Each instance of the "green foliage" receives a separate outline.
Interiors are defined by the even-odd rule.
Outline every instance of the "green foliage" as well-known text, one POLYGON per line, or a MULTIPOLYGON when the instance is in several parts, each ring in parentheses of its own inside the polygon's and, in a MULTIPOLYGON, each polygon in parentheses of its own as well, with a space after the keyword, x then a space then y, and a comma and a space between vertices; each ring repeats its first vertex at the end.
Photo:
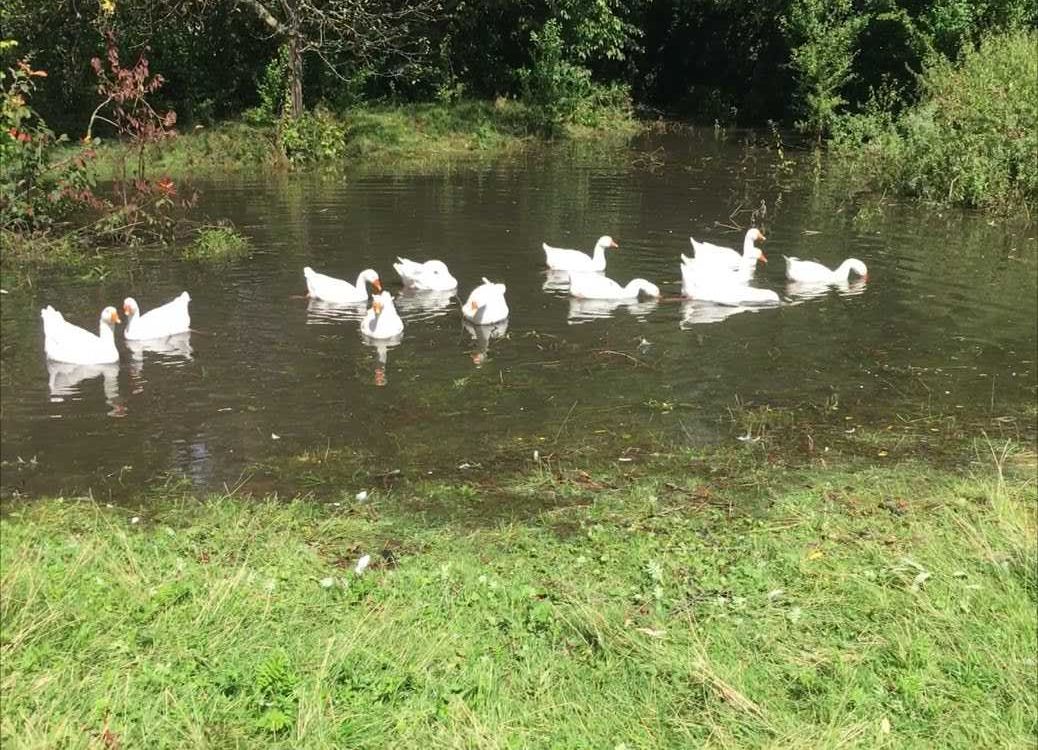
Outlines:
POLYGON ((930 41, 930 48, 946 57, 955 58, 966 48, 975 46, 985 34, 1034 27, 1038 19, 1038 7, 1029 0, 938 0, 921 5, 920 11, 920 23, 930 41))
POLYGON ((566 56, 559 22, 552 18, 538 31, 531 32, 532 62, 531 67, 521 69, 518 74, 522 87, 524 100, 538 111, 541 129, 548 135, 559 135, 582 99, 588 96, 591 89, 590 71, 569 61, 566 56))
POLYGON ((316 111, 304 113, 300 118, 283 117, 278 127, 278 142, 284 154, 290 162, 297 164, 315 162, 333 162, 342 158, 346 151, 346 126, 327 110, 319 107, 316 111))
POLYGON ((571 50, 577 62, 590 66, 601 60, 613 62, 622 62, 632 53, 638 51, 637 41, 643 34, 642 30, 629 20, 633 4, 619 0, 563 0, 557 4, 557 17, 564 25, 564 35, 567 49, 571 50))
POLYGON ((919 104, 895 116, 888 102, 876 101, 870 110, 839 123, 834 144, 835 152, 851 163, 851 170, 876 188, 962 206, 1006 209, 1019 205, 1038 206, 1038 104, 1038 65, 1035 54, 1038 32, 1021 32, 987 38, 977 50, 967 50, 959 64, 940 58, 927 68, 922 78, 922 99, 919 104))
POLYGON ((260 713, 256 723, 259 729, 274 734, 282 733, 294 724, 297 702, 296 690, 299 680, 290 668, 287 658, 282 651, 274 651, 257 667, 254 681, 257 693, 257 701, 260 713))
MULTIPOLYGON (((604 86, 594 83, 589 69, 571 60, 568 55, 570 47, 564 43, 561 22, 551 18, 540 30, 531 33, 532 64, 518 72, 523 92, 523 100, 535 113, 535 127, 548 136, 560 136, 568 123, 592 126, 600 124, 604 114, 627 117, 631 108, 629 92, 626 86, 619 84, 604 86)), ((602 38, 585 29, 585 40, 574 48, 577 59, 586 58, 599 44, 605 44, 607 51, 615 55, 621 55, 618 39, 622 35, 618 30, 614 35, 607 34, 602 38)))
POLYGON ((260 101, 259 106, 245 110, 242 118, 248 123, 254 125, 272 125, 279 120, 284 112, 288 94, 289 48, 286 44, 279 48, 278 55, 267 64, 257 85, 257 91, 260 101))
POLYGON ((181 255, 185 260, 211 262, 219 262, 237 259, 247 254, 251 248, 251 244, 248 239, 236 231, 233 227, 222 225, 200 227, 197 231, 197 236, 193 242, 182 250, 181 255))
POLYGON ((793 0, 787 15, 783 20, 785 30, 791 41, 790 65, 796 73, 799 113, 804 119, 797 124, 800 128, 814 133, 819 139, 829 131, 846 101, 841 92, 852 76, 857 37, 863 25, 863 19, 855 13, 852 0, 793 0))
POLYGON ((47 77, 47 72, 33 69, 25 59, 0 74, 0 229, 37 230, 46 228, 77 206, 92 199, 92 182, 86 167, 93 154, 89 149, 80 149, 59 159, 59 151, 66 138, 56 136, 29 103, 39 80, 47 77))

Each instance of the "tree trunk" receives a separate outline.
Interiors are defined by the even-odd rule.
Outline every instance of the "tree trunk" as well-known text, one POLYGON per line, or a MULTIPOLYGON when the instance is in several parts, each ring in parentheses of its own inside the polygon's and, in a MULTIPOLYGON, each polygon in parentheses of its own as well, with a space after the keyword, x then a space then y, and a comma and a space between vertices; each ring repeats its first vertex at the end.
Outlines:
POLYGON ((293 119, 299 119, 304 113, 303 101, 303 61, 299 37, 293 34, 289 39, 289 58, 288 81, 291 112, 293 119))

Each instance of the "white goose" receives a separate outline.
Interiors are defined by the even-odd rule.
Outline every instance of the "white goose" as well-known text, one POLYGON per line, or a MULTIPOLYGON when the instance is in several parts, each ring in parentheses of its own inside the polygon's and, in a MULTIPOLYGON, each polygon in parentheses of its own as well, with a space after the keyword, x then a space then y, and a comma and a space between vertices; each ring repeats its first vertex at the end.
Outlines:
POLYGON ((126 320, 124 335, 127 340, 160 339, 190 331, 190 317, 188 306, 191 298, 186 291, 172 301, 141 314, 139 307, 134 298, 128 297, 124 300, 123 309, 126 320))
POLYGON ((615 300, 636 300, 640 295, 655 298, 660 296, 660 291, 658 287, 645 279, 635 278, 628 282, 626 286, 622 286, 615 281, 597 273, 573 273, 570 277, 570 294, 574 297, 586 299, 615 300))
POLYGON ((419 291, 428 291, 445 292, 455 290, 458 285, 457 281, 450 273, 446 264, 439 260, 429 260, 422 263, 412 261, 398 256, 398 262, 393 264, 393 266, 405 287, 419 291))
POLYGON ((690 236, 690 241, 694 249, 696 259, 723 263, 734 268, 738 268, 747 264, 751 266, 759 260, 767 263, 767 258, 760 249, 755 246, 756 241, 765 241, 765 237, 757 228, 750 228, 744 238, 742 254, 731 248, 725 247, 706 242, 699 242, 690 236))
POLYGON ((391 339, 400 335, 403 331, 403 322, 396 310, 391 295, 387 290, 374 295, 371 305, 360 324, 361 333, 365 336, 372 339, 391 339))
POLYGON ((507 319, 509 315, 509 310, 505 299, 506 285, 501 283, 494 283, 483 277, 483 284, 473 289, 462 308, 463 318, 477 325, 488 325, 500 322, 507 319))
POLYGON ((682 292, 687 298, 729 306, 740 306, 748 304, 779 304, 780 298, 774 291, 750 286, 740 279, 733 273, 721 274, 709 273, 705 274, 697 273, 697 265, 683 263, 681 267, 682 281, 682 292))
POLYGON ((693 258, 681 253, 681 266, 687 266, 699 276, 720 276, 721 278, 748 284, 753 280, 753 275, 757 268, 757 261, 752 259, 748 262, 742 260, 735 266, 708 255, 693 258))
POLYGON ((48 358, 54 361, 86 365, 106 364, 119 361, 119 354, 115 344, 114 326, 120 321, 115 307, 106 307, 101 313, 99 321, 99 334, 95 335, 84 329, 67 322, 60 313, 49 305, 41 310, 45 339, 45 351, 48 358))
POLYGON ((372 269, 366 269, 359 274, 356 283, 352 284, 347 281, 319 273, 308 266, 302 269, 306 280, 309 297, 339 304, 348 304, 363 303, 367 301, 368 295, 366 284, 370 284, 376 293, 381 292, 382 288, 378 273, 372 269))
POLYGON ((785 257, 786 265, 786 277, 791 281, 806 283, 839 284, 847 281, 852 272, 866 280, 868 272, 866 266, 862 261, 852 258, 845 260, 837 269, 831 270, 819 262, 801 260, 795 257, 785 257))
POLYGON ((556 248, 542 242, 542 247, 545 253, 548 268, 559 271, 579 271, 602 272, 606 267, 605 249, 610 248, 619 248, 610 236, 601 236, 597 242, 591 255, 576 250, 556 248))

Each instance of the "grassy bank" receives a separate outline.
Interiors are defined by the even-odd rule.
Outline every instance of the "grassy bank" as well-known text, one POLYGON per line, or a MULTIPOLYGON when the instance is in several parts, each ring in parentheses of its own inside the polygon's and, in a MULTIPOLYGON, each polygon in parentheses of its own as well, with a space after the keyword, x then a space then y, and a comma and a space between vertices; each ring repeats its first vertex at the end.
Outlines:
POLYGON ((973 462, 962 472, 912 460, 881 467, 860 460, 774 463, 754 448, 659 454, 628 464, 536 464, 492 483, 401 482, 356 501, 360 486, 343 486, 341 502, 226 496, 195 500, 173 485, 140 496, 140 507, 114 508, 86 499, 52 499, 8 506, 2 520, 4 712, 0 732, 5 747, 378 747, 423 744, 435 747, 1027 747, 1036 732, 1036 570, 1034 456, 979 441, 973 462), (362 576, 353 567, 364 553, 374 560, 362 576))
MULTIPOLYGON (((148 164, 153 172, 180 176, 254 170, 258 167, 289 168, 307 165, 335 168, 359 168, 376 162, 382 167, 427 167, 465 158, 498 156, 542 140, 536 113, 520 101, 501 99, 494 101, 464 101, 447 104, 433 103, 390 106, 367 105, 336 114, 321 109, 307 114, 301 122, 285 121, 279 124, 252 124, 236 121, 190 131, 157 146, 149 154, 148 164)), ((610 137, 626 138, 641 128, 626 110, 597 114, 597 126, 570 125, 566 128, 565 137, 576 140, 610 137)), ((121 144, 104 144, 99 148, 98 175, 110 178, 128 152, 121 144)))

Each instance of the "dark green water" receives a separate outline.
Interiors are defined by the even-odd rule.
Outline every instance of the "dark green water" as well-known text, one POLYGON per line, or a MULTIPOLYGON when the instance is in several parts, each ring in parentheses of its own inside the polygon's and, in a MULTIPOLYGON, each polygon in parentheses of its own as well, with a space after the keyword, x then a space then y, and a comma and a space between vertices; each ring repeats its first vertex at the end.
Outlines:
POLYGON ((813 184, 808 155, 802 168, 782 169, 771 152, 705 132, 644 136, 631 144, 537 149, 486 164, 424 172, 386 173, 371 165, 360 175, 251 178, 199 183, 204 214, 229 218, 254 240, 252 258, 216 269, 156 261, 127 281, 85 282, 51 279, 2 297, 2 494, 91 490, 114 495, 165 474, 184 475, 201 488, 233 485, 252 464, 325 448, 354 450, 375 469, 474 465, 504 451, 577 450, 604 436, 617 446, 655 440, 730 441, 737 428, 723 417, 736 400, 759 404, 837 403, 857 423, 883 423, 918 412, 1013 422, 1033 438, 1036 331, 1036 246, 1033 230, 925 207, 894 206, 870 221, 854 220, 838 185, 813 184), (463 327, 455 299, 442 306, 405 299, 398 302, 406 327, 401 344, 380 351, 362 342, 355 314, 308 305, 301 269, 305 265, 349 279, 370 265, 395 293, 400 289, 390 263, 398 255, 445 260, 466 294, 484 276, 507 283, 511 318, 504 334, 488 341, 463 327), (678 253, 689 252, 688 235, 738 247, 742 235, 717 224, 748 224, 763 202, 769 264, 758 271, 758 284, 784 293, 782 254, 818 259, 832 266, 853 255, 869 265, 868 285, 758 311, 704 307, 680 300, 678 253), (100 308, 132 294, 146 310, 186 289, 192 294, 193 328, 187 347, 133 357, 83 380, 57 372, 53 390, 43 354, 39 307, 52 303, 72 321, 93 328, 100 308), (637 275, 660 284, 665 296, 657 303, 618 307, 577 305, 546 283, 540 242, 589 249, 600 234, 611 234, 622 246, 609 260, 608 275, 622 283, 637 275))

